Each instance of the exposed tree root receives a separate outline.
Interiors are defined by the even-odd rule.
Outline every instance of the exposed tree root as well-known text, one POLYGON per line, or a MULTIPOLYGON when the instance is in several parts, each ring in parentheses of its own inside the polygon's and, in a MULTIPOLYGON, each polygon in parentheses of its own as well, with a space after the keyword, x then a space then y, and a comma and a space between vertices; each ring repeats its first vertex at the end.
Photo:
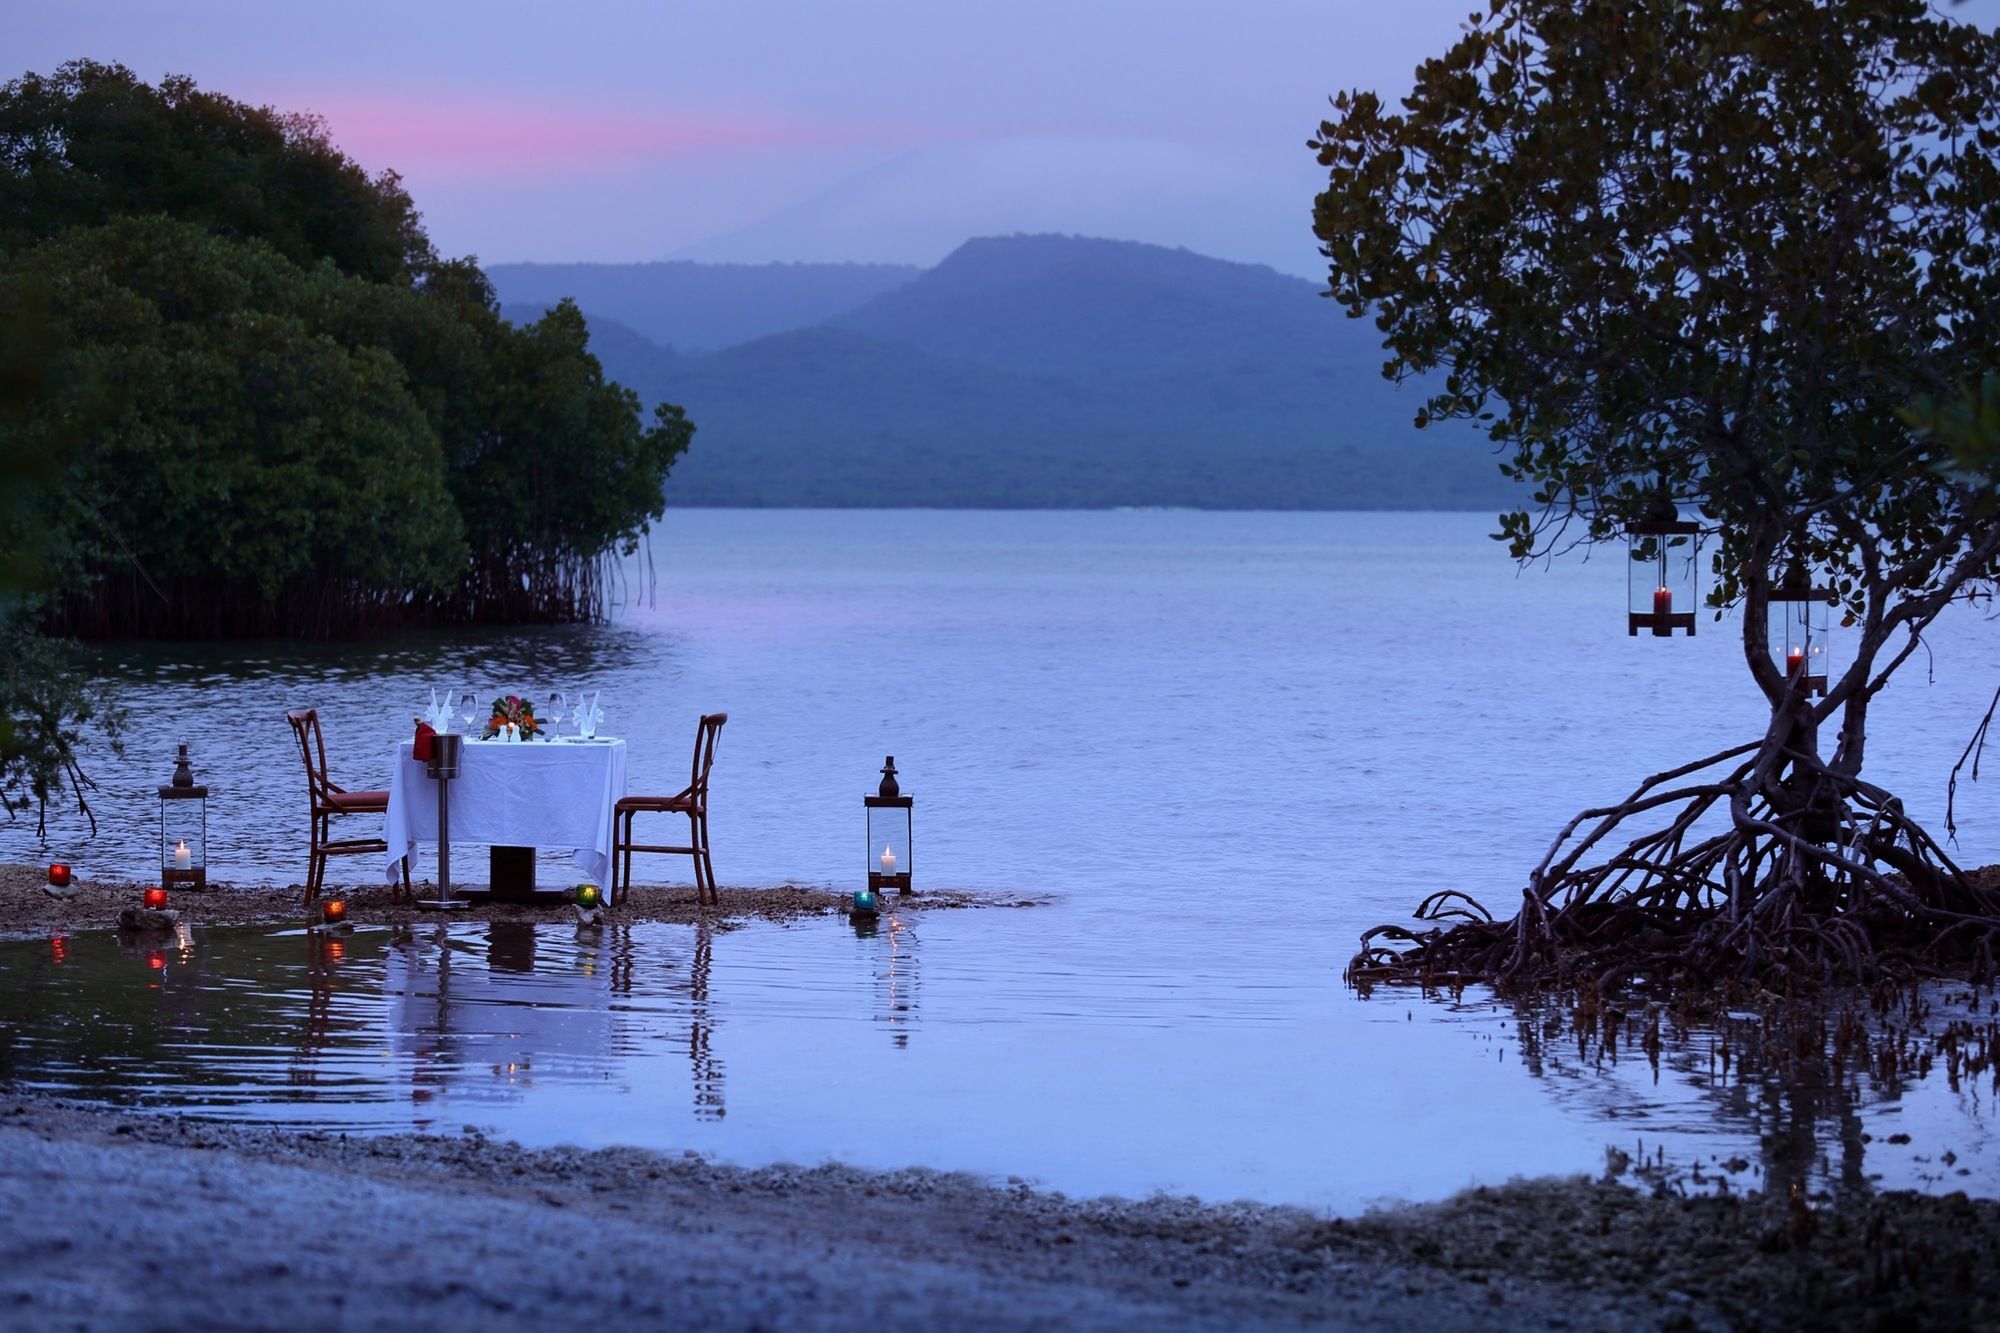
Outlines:
POLYGON ((1648 778, 1622 803, 1583 812, 1567 825, 1531 875, 1515 916, 1499 921, 1478 900, 1454 889, 1431 894, 1415 910, 1421 926, 1381 925, 1366 931, 1346 973, 1352 982, 1441 986, 1487 981, 1509 989, 1580 985, 1604 993, 1627 984, 1750 982, 1781 992, 1818 986, 1947 973, 1983 980, 1994 975, 2000 928, 2000 884, 1966 874, 1888 792, 1830 767, 1812 754, 1767 737, 1648 778), (1666 821, 1634 838, 1628 826, 1649 816, 1666 821), (1585 861, 1622 837, 1630 838, 1601 860, 1585 861))

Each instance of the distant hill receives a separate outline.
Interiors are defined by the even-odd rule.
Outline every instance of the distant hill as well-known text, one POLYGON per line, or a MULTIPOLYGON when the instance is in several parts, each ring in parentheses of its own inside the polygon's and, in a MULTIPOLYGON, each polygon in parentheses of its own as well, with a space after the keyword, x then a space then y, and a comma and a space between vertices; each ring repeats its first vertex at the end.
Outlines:
POLYGON ((1381 380, 1378 333, 1318 296, 1315 284, 1268 270, 1148 245, 1056 236, 1024 236, 970 241, 933 268, 816 322, 692 358, 640 346, 582 299, 605 368, 650 402, 664 396, 685 406, 699 428, 694 446, 668 481, 671 504, 746 505, 1077 507, 1168 505, 1222 508, 1494 508, 1514 501, 1484 438, 1460 425, 1420 432, 1411 425, 1421 395, 1381 380))
POLYGON ((619 321, 647 338, 686 354, 711 351, 765 335, 817 324, 915 278, 923 270, 895 264, 795 263, 748 265, 676 261, 652 263, 514 263, 489 265, 485 270, 503 305, 549 305, 571 296, 586 313, 619 321))

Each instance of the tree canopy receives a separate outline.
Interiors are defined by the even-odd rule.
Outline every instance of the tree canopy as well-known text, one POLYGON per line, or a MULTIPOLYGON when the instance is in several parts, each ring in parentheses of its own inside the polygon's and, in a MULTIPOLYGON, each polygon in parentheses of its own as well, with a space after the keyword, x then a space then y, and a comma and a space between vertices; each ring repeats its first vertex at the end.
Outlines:
POLYGON ((332 145, 317 121, 244 105, 172 77, 153 89, 120 67, 73 62, 48 79, 31 74, 0 88, 0 299, 18 304, 52 291, 53 390, 8 430, 24 456, 49 457, 57 437, 69 442, 51 519, 59 585, 49 604, 55 626, 87 634, 347 633, 400 619, 565 620, 597 613, 601 555, 631 544, 663 507, 663 480, 693 432, 677 407, 642 422, 636 398, 602 375, 581 316, 569 305, 524 328, 507 323, 475 261, 438 259, 393 174, 370 178, 332 145), (86 401, 102 410, 87 430, 78 427, 86 401))
MULTIPOLYGON (((1860 789, 1868 703, 1946 605, 1990 590, 2000 567, 2000 540, 1975 432, 1953 427, 1968 408, 1911 409, 1923 400, 1950 405, 1999 364, 2000 38, 1909 0, 1494 0, 1443 56, 1425 62, 1398 110, 1367 90, 1340 94, 1312 146, 1330 176, 1314 212, 1334 298, 1382 329, 1389 376, 1444 373, 1424 418, 1475 418, 1508 453, 1510 474, 1534 484, 1536 509, 1503 515, 1500 535, 1520 559, 1614 538, 1667 497, 1693 509, 1713 550, 1713 607, 1742 603, 1745 664, 1772 705, 1772 728, 1735 778, 1708 785, 1734 818, 1737 840, 1682 860, 1685 833, 1624 852, 1623 874, 1577 881, 1574 858, 1544 863, 1535 881, 1546 904, 1632 878, 1683 907, 1725 890, 1741 914, 1749 882, 1779 885, 1767 911, 1778 918, 1829 882, 1891 892, 1875 861, 1949 897, 1962 883, 1927 860, 1936 848, 1895 809, 1879 846, 1850 839, 1856 801, 1878 810, 1885 795, 1860 789), (1766 651, 1765 612, 1772 587, 1794 563, 1818 572, 1851 617, 1847 665, 1819 702, 1799 691, 1766 651), (1818 760, 1816 725, 1840 718, 1832 759, 1818 760)), ((1750 928, 1730 915, 1732 949, 1743 950, 1750 928)), ((1635 808, 1660 809, 1662 793, 1644 788, 1635 808)))
POLYGON ((376 281, 409 281, 435 258, 415 207, 393 171, 371 176, 337 149, 319 118, 248 105, 198 88, 186 76, 168 76, 156 89, 122 66, 79 59, 46 76, 29 73, 0 87, 0 262, 75 226, 90 226, 128 215, 163 214, 189 221, 230 240, 260 240, 293 262, 310 265, 326 260, 347 274, 376 281))

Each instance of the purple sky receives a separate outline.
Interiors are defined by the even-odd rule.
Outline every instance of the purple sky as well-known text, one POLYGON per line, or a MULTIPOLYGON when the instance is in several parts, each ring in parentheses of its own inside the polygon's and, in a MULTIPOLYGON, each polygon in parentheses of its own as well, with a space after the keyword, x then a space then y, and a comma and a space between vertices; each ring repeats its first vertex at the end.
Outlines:
POLYGON ((488 259, 883 259, 931 263, 969 234, 1054 229, 1144 239, 1314 274, 1318 268, 1307 223, 1317 172, 1303 148, 1332 90, 1355 83, 1400 88, 1420 56, 1444 46, 1467 11, 1468 0, 1367 0, 1225 4, 1210 0, 1015 0, 974 5, 947 0, 837 0, 582 3, 438 0, 68 0, 0 6, 6 78, 79 56, 123 62, 150 80, 172 71, 239 98, 324 113, 342 147, 367 165, 401 170, 442 249, 488 259))
MULTIPOLYGON (((1303 146, 1335 89, 1355 85, 1402 92, 1418 59, 1447 46, 1474 0, 996 0, 978 5, 951 0, 540 0, 67 0, 0 6, 4 78, 80 56, 125 63, 150 80, 172 71, 239 98, 325 114, 339 143, 365 165, 402 171, 440 248, 493 261, 694 258, 934 261, 969 235, 1052 230, 1146 240, 1318 275, 1308 216, 1319 173, 1303 146)), ((1957 11, 1990 23, 2000 0, 1981 0, 1957 11)))

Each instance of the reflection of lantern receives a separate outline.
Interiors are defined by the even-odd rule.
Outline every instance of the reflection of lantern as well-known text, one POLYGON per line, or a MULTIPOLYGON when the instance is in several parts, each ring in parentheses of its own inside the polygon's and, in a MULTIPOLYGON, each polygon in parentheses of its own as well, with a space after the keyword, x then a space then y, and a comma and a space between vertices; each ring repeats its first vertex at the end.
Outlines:
POLYGON ((48 885, 59 888, 69 887, 72 882, 72 871, 70 865, 63 863, 54 863, 49 866, 48 873, 48 885))
POLYGON ((167 906, 168 900, 168 895, 165 889, 160 887, 150 887, 144 890, 142 901, 146 909, 156 911, 164 910, 167 906))
POLYGON ((893 756, 885 758, 878 794, 864 798, 868 843, 867 887, 876 894, 893 889, 905 894, 913 892, 913 868, 911 857, 913 798, 900 793, 893 756))
POLYGON ((1655 493, 1646 517, 1628 524, 1628 635, 1638 635, 1643 628, 1656 637, 1668 637, 1678 628, 1691 636, 1696 632, 1697 558, 1700 524, 1682 520, 1664 485, 1655 493))
POLYGON ((176 767, 170 783, 159 788, 160 808, 161 878, 164 884, 183 885, 197 890, 206 887, 205 816, 207 787, 194 784, 189 761, 187 743, 179 744, 176 767))
POLYGON ((1768 593, 1767 618, 1767 641, 1775 666, 1795 687, 1817 696, 1827 692, 1833 596, 1829 589, 1812 587, 1802 558, 1794 556, 1781 583, 1774 584, 1768 593))

